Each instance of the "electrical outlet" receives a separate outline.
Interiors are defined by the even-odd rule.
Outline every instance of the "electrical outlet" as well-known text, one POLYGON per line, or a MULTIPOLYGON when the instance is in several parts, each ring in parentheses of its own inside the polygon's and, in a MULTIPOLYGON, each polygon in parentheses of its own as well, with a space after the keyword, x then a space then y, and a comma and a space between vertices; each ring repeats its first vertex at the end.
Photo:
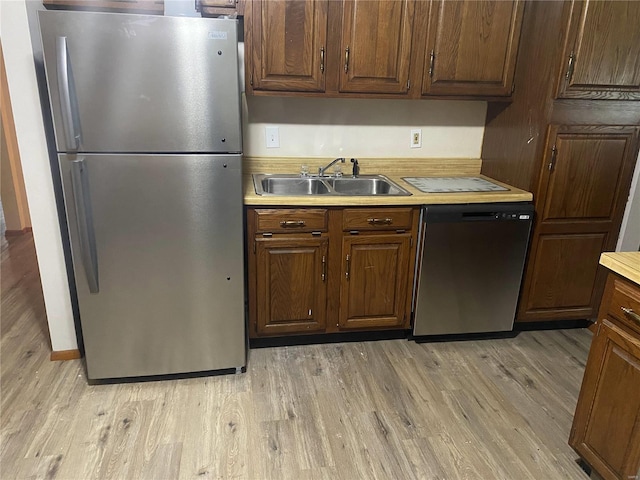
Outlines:
POLYGON ((421 129, 412 129, 411 132, 410 144, 410 148, 421 148, 422 146, 422 133, 421 129))
POLYGON ((279 137, 279 127, 265 127, 266 144, 266 148, 280 148, 279 137))

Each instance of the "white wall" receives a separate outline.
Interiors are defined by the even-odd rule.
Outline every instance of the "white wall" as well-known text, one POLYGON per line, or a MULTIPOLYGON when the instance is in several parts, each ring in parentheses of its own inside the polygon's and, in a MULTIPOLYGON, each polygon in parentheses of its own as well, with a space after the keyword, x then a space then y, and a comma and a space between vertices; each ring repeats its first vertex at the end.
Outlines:
POLYGON ((636 251, 640 250, 640 152, 637 160, 629 196, 621 227, 620 234, 617 245, 616 251, 636 251))
POLYGON ((276 97, 256 97, 248 96, 244 106, 244 153, 249 156, 272 157, 344 157, 397 158, 480 158, 487 104, 480 101, 431 101, 372 99, 331 99, 276 97), (264 130, 266 125, 279 127, 280 148, 266 148, 265 134, 264 130), (409 148, 412 128, 422 128, 422 148, 409 148))
POLYGON ((22 164, 25 185, 32 222, 32 226, 41 279, 52 347, 54 351, 69 350, 77 348, 68 284, 62 247, 50 168, 36 78, 26 9, 24 0, 0 1, 0 31, 18 143, 22 164))

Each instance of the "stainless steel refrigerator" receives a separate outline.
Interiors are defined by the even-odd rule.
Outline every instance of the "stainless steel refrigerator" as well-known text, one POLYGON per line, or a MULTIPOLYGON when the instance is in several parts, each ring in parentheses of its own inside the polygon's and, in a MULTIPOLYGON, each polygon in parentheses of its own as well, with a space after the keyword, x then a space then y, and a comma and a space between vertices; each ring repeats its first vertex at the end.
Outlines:
POLYGON ((237 369, 246 366, 244 299, 240 94, 236 20, 150 16, 80 12, 42 11, 39 15, 48 88, 64 194, 88 376, 90 380, 237 369))

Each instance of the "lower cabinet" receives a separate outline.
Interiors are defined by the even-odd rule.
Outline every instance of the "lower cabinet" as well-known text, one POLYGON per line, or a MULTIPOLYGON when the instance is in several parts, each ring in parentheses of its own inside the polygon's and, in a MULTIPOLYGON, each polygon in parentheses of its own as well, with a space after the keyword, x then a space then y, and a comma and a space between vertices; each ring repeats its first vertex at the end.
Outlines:
POLYGON ((604 479, 629 479, 640 478, 640 287, 629 282, 614 274, 610 273, 599 316, 597 333, 591 346, 576 410, 569 443, 580 456, 604 479))
POLYGON ((406 233, 391 235, 364 235, 348 236, 343 239, 344 278, 341 284, 339 326, 343 329, 355 329, 381 327, 407 327, 408 314, 406 310, 406 300, 411 290, 409 279, 409 267, 411 234, 406 233))
POLYGON ((414 275, 416 239, 419 209, 411 207, 388 208, 335 208, 331 209, 251 208, 247 209, 249 306, 250 338, 359 330, 409 329, 411 293, 414 275))
POLYGON ((257 315, 256 330, 259 335, 268 335, 324 331, 326 326, 326 263, 328 238, 261 238, 256 240, 256 297, 257 315))

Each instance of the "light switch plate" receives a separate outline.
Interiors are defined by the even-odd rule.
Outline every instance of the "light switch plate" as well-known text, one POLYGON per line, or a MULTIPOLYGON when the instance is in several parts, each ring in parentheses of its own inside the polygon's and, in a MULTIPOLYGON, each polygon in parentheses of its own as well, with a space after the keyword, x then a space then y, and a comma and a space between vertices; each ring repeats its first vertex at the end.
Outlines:
POLYGON ((274 126, 269 127, 265 127, 266 144, 266 148, 280 148, 279 137, 279 128, 274 126))
POLYGON ((422 146, 422 133, 421 129, 412 129, 411 132, 410 144, 410 148, 421 148, 422 146))

